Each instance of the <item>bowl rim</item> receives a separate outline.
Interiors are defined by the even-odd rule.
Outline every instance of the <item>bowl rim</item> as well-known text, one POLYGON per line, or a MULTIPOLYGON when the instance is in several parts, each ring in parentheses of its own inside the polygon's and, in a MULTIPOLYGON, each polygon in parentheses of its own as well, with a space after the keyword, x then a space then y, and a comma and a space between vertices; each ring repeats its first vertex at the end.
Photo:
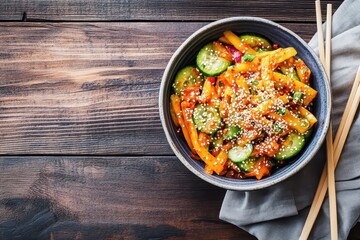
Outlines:
POLYGON ((266 188, 281 182, 297 173, 312 160, 317 152, 318 152, 324 141, 328 130, 330 122, 332 101, 330 84, 326 73, 323 66, 320 61, 319 57, 315 54, 314 50, 300 37, 292 31, 270 20, 257 17, 242 16, 240 17, 231 17, 218 20, 205 25, 190 35, 176 50, 168 62, 163 74, 161 81, 159 95, 159 113, 161 122, 166 138, 177 158, 193 173, 205 181, 211 184, 224 189, 242 191, 256 190, 266 188), (255 185, 249 185, 229 186, 225 183, 220 183, 211 179, 200 173, 194 167, 189 164, 187 159, 182 155, 172 139, 170 135, 169 130, 166 125, 164 108, 163 107, 163 99, 166 81, 168 81, 168 76, 172 65, 176 58, 193 39, 198 35, 218 25, 221 25, 225 23, 237 22, 240 21, 251 21, 258 22, 274 26, 274 27, 279 28, 298 40, 307 50, 315 61, 323 78, 326 92, 327 105, 325 106, 326 112, 323 128, 321 129, 321 133, 315 147, 304 160, 299 163, 298 166, 286 174, 280 176, 268 182, 260 182, 254 186, 255 185))

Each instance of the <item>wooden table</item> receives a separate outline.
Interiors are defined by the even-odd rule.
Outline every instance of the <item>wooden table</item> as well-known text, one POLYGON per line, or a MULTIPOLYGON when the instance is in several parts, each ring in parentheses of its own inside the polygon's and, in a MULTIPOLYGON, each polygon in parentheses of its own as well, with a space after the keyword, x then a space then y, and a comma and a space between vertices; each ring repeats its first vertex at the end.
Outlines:
MULTIPOLYGON (((0 4, 0 170, 0 239, 255 239, 249 234, 217 218, 225 191, 198 179, 178 161, 165 139, 158 113, 158 93, 163 70, 174 51, 189 35, 209 22, 226 17, 250 15, 267 18, 286 26, 308 41, 316 31, 314 1, 271 1, 180 1, 52 0, 3 0, 0 4)), ((359 239, 360 229, 359 223, 351 232, 349 239, 359 239)), ((331 2, 335 11, 342 1, 322 1, 323 5, 331 2)))

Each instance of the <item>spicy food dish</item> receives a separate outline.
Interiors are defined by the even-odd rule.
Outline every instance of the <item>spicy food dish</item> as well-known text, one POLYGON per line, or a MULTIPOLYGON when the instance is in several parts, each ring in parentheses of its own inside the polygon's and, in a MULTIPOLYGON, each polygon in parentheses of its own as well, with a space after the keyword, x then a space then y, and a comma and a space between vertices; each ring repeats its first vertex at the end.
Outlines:
POLYGON ((310 107, 312 100, 317 96, 317 91, 309 86, 311 71, 303 61, 297 56, 297 51, 292 47, 282 48, 265 37, 254 33, 248 33, 237 35, 230 31, 225 31, 221 38, 205 45, 198 52, 194 66, 187 66, 178 71, 173 83, 173 93, 170 97, 170 110, 173 123, 182 133, 192 153, 192 158, 205 162, 205 171, 210 174, 222 175, 231 178, 242 178, 255 177, 259 179, 270 175, 273 171, 290 162, 293 157, 300 153, 311 133, 313 125, 318 121, 311 112, 310 107))

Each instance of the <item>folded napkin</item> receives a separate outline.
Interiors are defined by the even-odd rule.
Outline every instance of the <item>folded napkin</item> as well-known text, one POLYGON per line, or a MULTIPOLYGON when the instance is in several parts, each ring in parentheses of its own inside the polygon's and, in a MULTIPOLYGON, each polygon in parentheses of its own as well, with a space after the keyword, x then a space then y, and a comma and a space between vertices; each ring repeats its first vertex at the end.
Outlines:
MULTIPOLYGON (((324 145, 317 155, 305 168, 289 179, 266 189, 246 192, 236 191, 227 191, 220 212, 220 219, 233 224, 247 231, 259 239, 298 239, 309 211, 326 159, 326 150, 324 145)), ((345 0, 338 9, 333 16, 331 81, 332 85, 333 107, 332 117, 333 123, 334 137, 345 108, 360 61, 360 17, 358 13, 360 6, 360 0, 345 0)), ((354 120, 336 170, 336 184, 338 213, 339 239, 346 239, 352 227, 359 221, 360 213, 360 115, 358 110, 354 120)), ((330 239, 330 227, 328 199, 326 198, 312 231, 309 239, 330 239)), ((309 44, 317 53, 317 34, 311 40, 309 44)))

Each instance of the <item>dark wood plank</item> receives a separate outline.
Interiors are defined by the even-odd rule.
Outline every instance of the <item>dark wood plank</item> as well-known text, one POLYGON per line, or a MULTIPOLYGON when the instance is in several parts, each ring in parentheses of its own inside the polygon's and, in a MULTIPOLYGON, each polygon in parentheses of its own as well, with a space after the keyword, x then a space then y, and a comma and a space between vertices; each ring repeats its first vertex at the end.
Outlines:
POLYGON ((50 235, 57 239, 102 239, 196 239, 200 236, 204 239, 254 239, 251 235, 217 218, 225 191, 215 187, 203 181, 192 174, 174 157, 72 157, 0 157, 0 180, 1 184, 0 205, 0 239, 50 239, 50 235))
MULTIPOLYGON (((190 172, 174 157, 0 157, 0 180, 1 184, 0 205, 0 239, 49 239, 51 235, 56 239, 197 239, 234 239, 255 239, 249 234, 217 218, 225 191, 211 185, 196 177, 190 172)), ((360 223, 352 231, 349 239, 358 239, 360 232, 360 223)))
MULTIPOLYGON (((163 71, 168 61, 175 50, 188 36, 206 23, 35 23, 1 23, 0 48, 1 81, 0 88, 0 154, 105 154, 166 155, 173 154, 165 139, 158 115, 158 92, 163 71)), ((315 24, 284 24, 308 41, 316 30, 315 24)))
MULTIPOLYGON (((173 21, 175 20, 210 21, 222 18, 236 16, 255 16, 262 17, 277 21, 290 21, 315 22, 315 17, 314 0, 308 0, 301 1, 293 0, 261 1, 263 0, 241 1, 232 0, 230 1, 212 0, 204 1, 184 1, 180 0, 170 1, 158 1, 136 0, 128 1, 106 0, 101 1, 91 0, 86 1, 80 0, 69 1, 57 0, 3 0, 0 6, 0 20, 21 20, 25 11, 29 20, 35 20, 86 21, 93 20, 91 21, 107 20, 105 21, 144 20, 156 21, 163 20, 173 21)), ((332 3, 334 10, 341 4, 342 0, 322 0, 323 10, 327 3, 332 3)))

